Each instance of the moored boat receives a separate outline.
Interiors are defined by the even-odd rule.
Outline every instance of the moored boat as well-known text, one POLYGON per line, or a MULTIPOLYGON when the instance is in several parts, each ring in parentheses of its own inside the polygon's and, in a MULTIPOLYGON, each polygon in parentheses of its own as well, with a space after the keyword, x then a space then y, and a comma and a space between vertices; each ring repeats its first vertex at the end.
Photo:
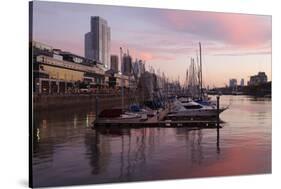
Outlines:
POLYGON ((178 100, 176 100, 173 105, 170 112, 167 114, 166 119, 173 119, 171 120, 178 119, 194 119, 201 118, 199 119, 210 118, 215 118, 217 115, 219 112, 219 114, 226 110, 229 107, 220 108, 218 112, 216 105, 214 104, 204 105, 194 101, 182 102, 178 100))

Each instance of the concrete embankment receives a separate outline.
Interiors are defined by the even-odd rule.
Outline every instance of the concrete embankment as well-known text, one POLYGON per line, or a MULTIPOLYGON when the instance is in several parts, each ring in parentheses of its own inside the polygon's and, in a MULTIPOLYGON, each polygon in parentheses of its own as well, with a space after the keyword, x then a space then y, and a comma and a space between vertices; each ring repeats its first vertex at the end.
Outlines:
MULTIPOLYGON (((41 110, 46 110, 63 109, 72 107, 93 106, 95 105, 96 101, 96 95, 90 95, 85 94, 81 95, 61 95, 53 96, 51 95, 33 96, 33 107, 34 111, 41 110)), ((104 106, 121 106, 121 96, 111 95, 98 95, 99 103, 101 107, 104 106)), ((127 103, 129 99, 125 98, 124 97, 124 102, 127 103)))

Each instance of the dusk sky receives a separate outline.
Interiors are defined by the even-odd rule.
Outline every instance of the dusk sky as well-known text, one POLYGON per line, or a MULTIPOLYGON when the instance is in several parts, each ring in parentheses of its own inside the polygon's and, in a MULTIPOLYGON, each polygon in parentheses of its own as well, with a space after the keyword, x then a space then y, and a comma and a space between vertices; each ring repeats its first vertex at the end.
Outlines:
POLYGON ((119 55, 119 47, 121 46, 125 49, 129 49, 133 59, 142 59, 146 61, 146 66, 151 65, 157 70, 158 68, 172 79, 177 79, 179 75, 182 84, 185 78, 185 74, 186 70, 189 66, 191 57, 196 58, 196 51, 198 48, 198 42, 202 42, 203 64, 203 77, 205 86, 223 86, 228 83, 230 78, 236 78, 239 83, 241 78, 244 78, 247 83, 249 76, 255 74, 259 71, 265 71, 271 81, 271 16, 204 12, 194 11, 144 8, 108 6, 86 4, 64 3, 46 2, 34 1, 33 26, 33 39, 60 49, 84 56, 84 34, 90 31, 90 16, 100 16, 106 19, 111 29, 111 54, 115 54, 119 55))

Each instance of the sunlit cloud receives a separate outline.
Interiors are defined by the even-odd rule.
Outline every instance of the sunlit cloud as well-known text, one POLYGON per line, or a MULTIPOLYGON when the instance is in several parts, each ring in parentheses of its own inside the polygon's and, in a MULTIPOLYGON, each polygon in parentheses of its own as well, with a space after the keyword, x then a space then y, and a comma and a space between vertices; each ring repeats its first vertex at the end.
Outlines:
POLYGON ((230 45, 250 48, 254 48, 269 42, 271 39, 271 17, 267 16, 252 15, 242 14, 218 13, 203 12, 193 11, 179 11, 165 10, 156 17, 153 21, 166 28, 172 30, 182 33, 188 33, 199 36, 204 40, 218 41, 230 45))
POLYGON ((218 52, 218 54, 214 54, 214 56, 243 56, 258 55, 271 55, 271 51, 261 51, 259 52, 245 52, 229 53, 223 53, 219 54, 218 52))
POLYGON ((191 57, 196 58, 198 51, 198 43, 201 42, 204 67, 206 77, 211 85, 221 85, 229 79, 234 77, 247 79, 249 75, 255 74, 259 71, 265 71, 271 78, 271 16, 223 13, 217 13, 197 11, 172 10, 164 9, 153 9, 130 7, 111 6, 59 3, 54 4, 47 2, 37 2, 37 7, 34 15, 35 19, 33 24, 34 30, 34 39, 50 45, 54 47, 80 55, 84 57, 84 34, 90 31, 90 16, 100 16, 107 20, 111 30, 111 54, 120 54, 120 48, 121 46, 126 54, 128 49, 133 60, 138 59, 146 60, 146 64, 153 66, 156 69, 161 68, 170 78, 178 78, 179 75, 184 81, 186 69, 189 65, 191 57), (245 68, 241 73, 241 67, 245 68))

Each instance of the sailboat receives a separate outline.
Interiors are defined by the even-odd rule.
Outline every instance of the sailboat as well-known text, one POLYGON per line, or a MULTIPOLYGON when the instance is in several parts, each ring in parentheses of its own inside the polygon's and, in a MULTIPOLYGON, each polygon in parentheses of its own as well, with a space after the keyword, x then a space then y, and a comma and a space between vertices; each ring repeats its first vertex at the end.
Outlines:
POLYGON ((168 119, 184 119, 205 118, 216 117, 219 112, 219 114, 229 108, 227 107, 220 108, 218 112, 217 107, 216 102, 211 101, 209 97, 203 93, 203 87, 202 70, 201 43, 199 43, 199 52, 200 60, 199 65, 196 66, 195 62, 193 58, 191 58, 191 63, 189 69, 189 74, 185 74, 188 76, 186 83, 188 83, 188 93, 187 97, 177 98, 173 103, 171 110, 166 117, 168 119))
MULTIPOLYGON (((131 89, 126 96, 128 105, 125 105, 124 96, 125 98, 124 89, 124 80, 122 75, 121 82, 121 108, 116 108, 106 109, 102 111, 99 115, 100 118, 105 119, 117 119, 126 120, 130 119, 141 120, 147 120, 148 118, 156 115, 156 112, 163 108, 164 106, 163 100, 161 96, 161 92, 159 88, 159 79, 153 70, 142 72, 138 78, 136 70, 132 69, 132 73, 129 73, 129 85, 133 78, 136 83, 136 88, 131 89), (143 99, 143 102, 140 102, 140 99, 143 99)), ((120 46, 120 60, 122 66, 123 64, 123 50, 120 46)), ((130 67, 133 68, 132 61, 130 67)), ((129 50, 127 50, 127 54, 129 55, 129 50)), ((121 66, 122 73, 124 71, 121 66)))
MULTIPOLYGON (((170 112, 167 114, 166 119, 170 119, 173 120, 178 119, 176 120, 189 119, 194 119, 215 118, 217 115, 217 108, 215 104, 205 105, 198 103, 192 100, 188 102, 182 102, 178 100, 175 100, 170 112)), ((219 108, 219 114, 226 110, 229 107, 219 108)))

